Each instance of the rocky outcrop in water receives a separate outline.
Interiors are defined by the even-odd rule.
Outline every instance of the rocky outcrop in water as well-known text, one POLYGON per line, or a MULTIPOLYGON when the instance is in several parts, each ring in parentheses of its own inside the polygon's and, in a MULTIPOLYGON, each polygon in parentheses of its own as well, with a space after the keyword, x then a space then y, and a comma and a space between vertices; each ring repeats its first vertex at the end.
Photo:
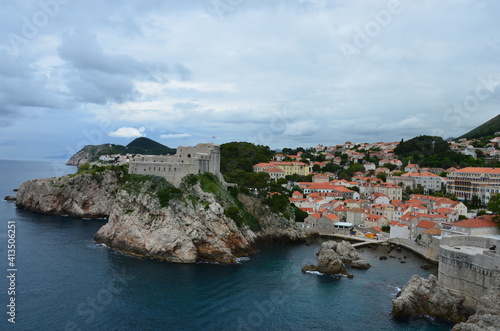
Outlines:
POLYGON ((300 240, 302 233, 293 228, 290 222, 262 208, 258 218, 251 221, 260 223, 248 225, 247 221, 250 216, 240 205, 241 203, 228 192, 212 175, 203 179, 209 182, 209 192, 204 191, 199 178, 195 176, 179 190, 166 182, 163 178, 152 176, 128 175, 125 167, 117 167, 107 170, 87 170, 80 174, 54 178, 33 180, 23 183, 18 191, 17 207, 46 214, 91 218, 108 218, 108 223, 101 228, 95 236, 96 241, 104 243, 112 248, 136 255, 175 262, 190 263, 200 261, 212 261, 226 263, 235 262, 238 257, 250 254, 257 239, 300 240), (258 235, 260 227, 264 234, 258 235))
POLYGON ((437 279, 434 275, 430 275, 428 279, 424 279, 414 275, 407 284, 401 290, 393 301, 393 308, 392 313, 394 316, 410 318, 427 315, 448 319, 457 322, 464 322, 474 312, 473 308, 465 305, 465 296, 449 291, 437 283, 437 279))
POLYGON ((318 266, 311 265, 307 265, 302 268, 302 272, 311 271, 316 271, 327 274, 344 274, 349 276, 346 269, 346 264, 356 268, 367 269, 371 267, 368 263, 363 260, 361 256, 349 242, 345 241, 340 242, 332 241, 328 241, 322 243, 318 256, 318 266))
POLYGON ((85 173, 75 176, 71 175, 67 176, 32 180, 24 182, 20 187, 17 193, 17 198, 16 205, 20 208, 44 214, 59 215, 68 215, 73 217, 88 218, 101 218, 109 216, 115 201, 116 192, 120 186, 119 181, 120 173, 109 171, 101 174, 93 174, 85 173))
POLYGON ((372 266, 364 260, 357 250, 353 247, 351 243, 347 241, 338 242, 332 241, 331 243, 332 247, 341 258, 343 262, 347 265, 349 265, 354 268, 363 269, 368 269, 372 266))
POLYGON ((192 199, 187 201, 176 199, 172 200, 166 207, 161 207, 158 199, 145 191, 138 194, 131 194, 124 190, 120 191, 114 204, 107 224, 98 231, 94 238, 98 242, 104 243, 110 247, 136 255, 174 262, 189 263, 200 261, 206 261, 226 263, 234 263, 238 257, 248 255, 253 251, 252 246, 256 238, 252 231, 245 227, 239 228, 232 219, 224 215, 224 209, 216 200, 213 194, 203 192, 199 186, 194 186, 190 192, 192 199))
POLYGON ((490 289, 487 294, 480 299, 476 306, 476 312, 474 315, 470 316, 467 322, 458 324, 453 327, 452 331, 495 331, 499 330, 500 324, 500 270, 496 268, 493 280, 493 285, 490 289))

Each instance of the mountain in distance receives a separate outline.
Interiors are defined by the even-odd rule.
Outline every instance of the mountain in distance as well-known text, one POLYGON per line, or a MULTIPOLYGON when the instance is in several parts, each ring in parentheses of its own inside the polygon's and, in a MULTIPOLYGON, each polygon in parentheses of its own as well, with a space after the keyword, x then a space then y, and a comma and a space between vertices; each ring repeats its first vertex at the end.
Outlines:
POLYGON ((469 139, 480 138, 488 136, 492 136, 496 134, 494 133, 500 131, 500 114, 472 130, 461 136, 458 138, 465 138, 469 139))
POLYGON ((134 140, 127 145, 126 146, 113 144, 87 145, 69 159, 67 165, 79 166, 87 162, 97 161, 101 155, 126 154, 128 153, 133 154, 156 155, 176 154, 176 149, 168 147, 148 138, 140 137, 134 140))
POLYGON ((125 146, 125 152, 135 154, 156 155, 176 154, 176 149, 168 147, 151 139, 144 137, 139 137, 134 140, 125 146))

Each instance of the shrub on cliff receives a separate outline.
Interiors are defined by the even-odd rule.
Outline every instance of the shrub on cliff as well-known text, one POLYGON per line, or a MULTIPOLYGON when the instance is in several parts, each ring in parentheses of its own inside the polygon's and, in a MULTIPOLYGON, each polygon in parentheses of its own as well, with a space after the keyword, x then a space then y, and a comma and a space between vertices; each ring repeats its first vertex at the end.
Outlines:
POLYGON ((173 186, 168 186, 170 187, 165 187, 158 190, 157 194, 161 207, 167 207, 169 203, 172 199, 181 198, 182 196, 182 192, 180 189, 176 188, 173 186))

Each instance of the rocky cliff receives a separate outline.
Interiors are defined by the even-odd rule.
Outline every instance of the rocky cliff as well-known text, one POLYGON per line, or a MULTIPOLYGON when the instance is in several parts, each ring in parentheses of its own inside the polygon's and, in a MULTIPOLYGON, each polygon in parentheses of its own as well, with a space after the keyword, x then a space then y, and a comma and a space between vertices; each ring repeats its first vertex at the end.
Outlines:
POLYGON ((121 175, 119 172, 109 171, 104 173, 96 174, 85 173, 75 176, 71 175, 67 176, 42 179, 30 180, 23 183, 18 190, 16 205, 20 208, 45 214, 58 215, 68 215, 73 217, 90 218, 100 218, 109 216, 115 201, 116 192, 120 186, 119 181, 121 175))
POLYGON ((398 294, 396 299, 393 300, 393 309, 392 313, 394 316, 410 318, 427 315, 444 318, 456 322, 462 322, 466 321, 468 317, 474 313, 474 308, 465 304, 466 299, 463 295, 452 292, 439 285, 437 279, 434 275, 430 275, 428 279, 424 279, 414 275, 398 294))
POLYGON ((303 233, 287 221, 262 209, 255 219, 247 212, 239 201, 234 197, 210 174, 191 176, 178 190, 160 177, 151 176, 129 175, 123 167, 113 167, 112 170, 88 170, 80 174, 54 178, 34 180, 23 183, 18 191, 17 202, 18 207, 41 213, 59 215, 69 215, 75 217, 108 217, 108 223, 99 230, 94 239, 116 249, 132 254, 175 262, 190 263, 200 261, 213 261, 227 263, 235 262, 237 257, 251 254, 253 245, 258 238, 298 240, 303 238, 303 233), (258 233, 261 228, 263 234, 258 233))
POLYGON ((166 207, 162 207, 157 197, 148 193, 147 189, 134 195, 122 189, 118 194, 107 223, 97 233, 94 238, 98 242, 102 242, 113 248, 132 254, 175 262, 190 263, 201 261, 210 261, 226 263, 235 263, 237 257, 248 255, 252 252, 252 246, 257 236, 247 227, 239 228, 231 218, 224 215, 224 209, 216 199, 214 195, 202 191, 199 185, 190 188, 190 200, 173 199, 166 207))
POLYGON ((248 195, 239 194, 238 199, 243 205, 246 211, 259 221, 261 229, 257 233, 258 238, 264 240, 269 240, 285 242, 296 242, 305 241, 305 234, 301 229, 297 227, 294 221, 281 216, 274 213, 270 212, 269 207, 264 205, 258 198, 248 196, 248 195))
POLYGON ((70 158, 67 162, 66 165, 78 166, 91 161, 101 150, 105 150, 109 148, 110 144, 105 144, 101 145, 88 145, 84 147, 70 158))

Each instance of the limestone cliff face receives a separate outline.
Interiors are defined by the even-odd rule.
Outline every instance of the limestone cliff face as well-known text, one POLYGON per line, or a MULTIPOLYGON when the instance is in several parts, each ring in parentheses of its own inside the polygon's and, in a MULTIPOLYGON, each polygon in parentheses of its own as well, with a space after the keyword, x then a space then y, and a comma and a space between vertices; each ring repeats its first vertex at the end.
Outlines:
POLYGON ((269 240, 285 242, 299 242, 307 240, 303 231, 303 230, 297 227, 294 221, 270 212, 269 207, 263 204, 259 199, 245 195, 239 193, 238 199, 244 206, 245 210, 258 220, 261 227, 260 231, 256 233, 259 239, 264 240, 269 240))
POLYGON ((58 215, 68 215, 73 217, 90 218, 98 218, 107 217, 110 213, 115 200, 115 196, 119 186, 117 174, 114 172, 106 172, 97 177, 90 174, 83 174, 75 176, 68 176, 31 180, 24 182, 20 187, 17 193, 17 198, 16 205, 20 208, 45 214, 58 215))
POLYGON ((392 314, 395 316, 410 318, 425 315, 429 315, 448 319, 457 322, 462 322, 466 321, 468 317, 474 313, 474 309, 465 304, 466 299, 463 295, 451 292, 438 284, 437 279, 434 275, 430 275, 428 279, 424 279, 414 275, 407 284, 402 289, 398 294, 396 299, 393 300, 393 309, 392 314))
POLYGON ((239 203, 222 185, 212 182, 211 186, 216 192, 205 192, 198 179, 178 190, 169 185, 162 178, 151 176, 127 175, 121 167, 114 170, 87 171, 81 174, 27 181, 18 189, 17 206, 32 211, 47 214, 89 218, 108 217, 108 223, 101 228, 95 236, 95 240, 106 244, 110 247, 132 254, 175 262, 190 263, 200 261, 213 261, 225 263, 235 262, 238 257, 247 255, 252 252, 255 241, 262 238, 291 241, 306 239, 301 231, 293 227, 292 222, 273 214, 252 197, 247 201, 258 207, 254 208, 262 233, 252 231, 244 221, 245 211, 236 207, 239 203), (167 188, 168 202, 160 201, 159 188, 167 188))
POLYGON ((161 207, 157 198, 145 192, 137 194, 130 194, 124 190, 120 191, 110 215, 108 223, 99 230, 94 238, 98 242, 104 243, 111 247, 128 253, 172 262, 191 263, 199 261, 209 261, 227 263, 235 263, 237 257, 248 255, 252 252, 252 245, 257 237, 247 228, 239 229, 233 220, 224 215, 224 208, 218 203, 213 195, 202 191, 199 186, 194 186, 191 196, 196 198, 189 201, 172 200, 165 209, 161 207))
POLYGON ((75 166, 79 166, 87 162, 89 162, 93 155, 94 150, 93 152, 89 146, 86 146, 83 148, 75 154, 68 160, 66 164, 68 165, 75 166))
MULTIPOLYGON (((93 159, 95 159, 97 155, 101 152, 106 150, 111 152, 110 148, 114 145, 106 144, 99 145, 88 145, 84 147, 70 158, 66 164, 74 166, 79 166, 85 163, 89 162, 93 159)), ((108 153, 111 154, 113 153, 108 153)))

